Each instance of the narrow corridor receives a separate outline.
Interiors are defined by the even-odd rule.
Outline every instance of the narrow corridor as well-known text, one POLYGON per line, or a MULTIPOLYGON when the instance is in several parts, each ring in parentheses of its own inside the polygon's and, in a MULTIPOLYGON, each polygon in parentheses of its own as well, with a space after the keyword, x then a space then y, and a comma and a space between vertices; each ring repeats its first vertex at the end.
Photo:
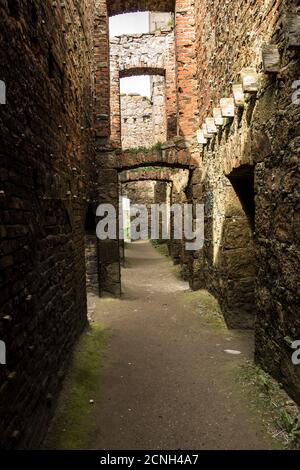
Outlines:
POLYGON ((138 242, 128 246, 126 253, 126 267, 123 271, 124 296, 122 300, 96 299, 94 306, 94 321, 103 323, 111 332, 105 351, 103 361, 103 382, 98 397, 94 397, 95 401, 90 421, 92 439, 88 447, 94 449, 153 449, 157 450, 178 449, 270 449, 276 447, 276 442, 267 436, 261 420, 251 412, 246 400, 237 390, 234 375, 241 362, 252 356, 252 332, 228 332, 225 326, 211 319, 208 315, 216 315, 216 303, 206 292, 193 293, 189 290, 188 284, 180 280, 171 262, 147 242, 138 242), (240 356, 226 354, 227 349, 242 351, 240 356))
POLYGON ((64 449, 87 449, 108 450, 173 449, 300 449, 300 310, 300 0, 65 0, 0 0, 0 445, 3 450, 64 449), (129 243, 124 257, 124 243, 147 238, 155 243, 129 243), (163 244, 167 243, 169 258, 165 255, 163 244))

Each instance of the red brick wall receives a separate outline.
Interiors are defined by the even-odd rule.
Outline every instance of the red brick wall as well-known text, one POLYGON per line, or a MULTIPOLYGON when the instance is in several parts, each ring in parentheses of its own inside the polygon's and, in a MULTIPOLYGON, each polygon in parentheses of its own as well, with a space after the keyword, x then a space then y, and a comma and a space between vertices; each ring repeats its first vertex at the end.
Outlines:
POLYGON ((95 120, 95 126, 97 141, 100 145, 105 144, 105 139, 108 139, 110 135, 110 87, 109 64, 109 49, 108 26, 108 20, 106 0, 95 0, 94 19, 94 69, 95 91, 95 102, 94 106, 95 120))
POLYGON ((44 436, 72 347, 86 323, 85 265, 84 252, 84 223, 87 200, 93 197, 94 149, 92 131, 93 87, 92 78, 92 23, 93 1, 77 2, 66 0, 63 8, 60 2, 30 0, 15 2, 0 1, 0 78, 7 84, 7 104, 0 106, 1 155, 0 160, 0 233, 1 239, 0 262, 0 337, 7 345, 7 366, 0 367, 0 439, 2 448, 38 446, 44 436), (17 8, 8 9, 13 2, 17 8))
POLYGON ((198 83, 196 75, 196 41, 194 0, 176 0, 176 48, 177 70, 178 115, 178 134, 187 140, 192 142, 195 138, 196 131, 198 123, 198 83))

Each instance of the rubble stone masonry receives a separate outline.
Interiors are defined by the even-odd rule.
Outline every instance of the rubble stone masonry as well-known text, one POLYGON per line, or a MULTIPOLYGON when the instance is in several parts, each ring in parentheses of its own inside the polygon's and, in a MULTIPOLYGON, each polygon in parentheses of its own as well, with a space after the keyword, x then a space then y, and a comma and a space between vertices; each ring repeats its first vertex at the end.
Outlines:
POLYGON ((139 11, 167 12, 173 12, 175 8, 175 0, 139 0, 137 3, 137 0, 108 0, 109 16, 139 11))
POLYGON ((194 201, 204 201, 206 213, 206 248, 194 258, 194 276, 191 280, 199 286, 206 286, 218 296, 229 326, 248 327, 255 318, 256 350, 256 360, 282 382, 298 403, 300 394, 300 369, 291 363, 291 341, 300 338, 299 261, 300 257, 299 234, 299 203, 300 107, 292 102, 293 82, 300 77, 299 48, 290 48, 286 14, 299 15, 299 3, 294 1, 254 1, 246 0, 230 2, 196 0, 196 12, 197 76, 199 81, 200 99, 200 126, 212 113, 213 107, 219 106, 219 98, 232 97, 232 84, 241 83, 240 71, 249 66, 259 73, 258 93, 246 93, 244 106, 235 107, 235 118, 228 119, 226 123, 203 149, 203 171, 196 171, 192 180, 194 201), (262 66, 262 50, 264 43, 277 46, 281 62, 277 73, 266 74, 262 66))
POLYGON ((152 104, 149 98, 136 94, 129 95, 121 95, 121 117, 122 121, 121 125, 122 141, 122 150, 133 148, 143 147, 148 148, 152 147, 154 142, 153 139, 152 108, 152 104))
POLYGON ((0 439, 2 448, 31 448, 40 445, 48 425, 72 347, 86 323, 86 292, 84 246, 84 225, 87 200, 94 197, 93 173, 92 110, 93 77, 92 72, 92 2, 67 0, 63 2, 49 1, 0 1, 0 77, 7 85, 7 104, 0 107, 0 195, 1 217, 0 226, 1 240, 0 263, 0 338, 7 344, 7 365, 0 368, 0 439))
POLYGON ((166 121, 164 91, 164 77, 157 77, 158 83, 155 79, 154 93, 151 101, 148 97, 133 94, 121 96, 121 110, 122 122, 121 126, 122 140, 122 150, 141 147, 150 148, 159 143, 166 142, 166 121))

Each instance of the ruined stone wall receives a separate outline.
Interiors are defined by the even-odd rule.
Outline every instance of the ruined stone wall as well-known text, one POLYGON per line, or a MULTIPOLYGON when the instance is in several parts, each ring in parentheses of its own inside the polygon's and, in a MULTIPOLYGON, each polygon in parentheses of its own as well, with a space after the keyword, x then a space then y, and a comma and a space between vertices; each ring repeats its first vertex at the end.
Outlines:
POLYGON ((167 137, 171 138, 175 136, 177 131, 176 86, 175 61, 174 33, 171 28, 169 30, 159 33, 145 34, 126 36, 111 38, 110 43, 111 100, 111 141, 118 149, 121 145, 121 119, 120 96, 120 78, 138 75, 158 75, 165 79, 165 92, 167 137))
POLYGON ((152 88, 151 99, 137 94, 121 95, 121 120, 122 150, 139 147, 150 148, 159 143, 165 142, 166 138, 166 119, 165 96, 165 78, 157 76, 152 81, 152 88))
POLYGON ((162 143, 166 141, 168 137, 167 130, 166 100, 166 87, 165 78, 160 76, 152 76, 151 81, 151 100, 153 105, 152 116, 152 122, 153 144, 162 143))
POLYGON ((299 239, 297 232, 299 213, 299 131, 300 107, 292 102, 293 82, 299 78, 299 42, 291 48, 285 14, 300 14, 296 1, 242 1, 228 2, 196 0, 196 22, 198 69, 197 73, 201 92, 200 125, 212 112, 213 107, 219 106, 219 98, 232 96, 232 84, 241 83, 240 71, 245 67, 252 67, 259 75, 258 93, 245 93, 244 106, 235 106, 235 117, 226 122, 203 149, 203 168, 200 185, 197 175, 193 180, 194 200, 205 202, 206 222, 206 247, 194 261, 194 273, 198 272, 198 285, 203 284, 217 294, 228 322, 232 326, 241 326, 249 313, 256 314, 256 359, 271 373, 282 382, 295 399, 299 401, 300 381, 300 369, 291 364, 291 341, 300 338, 299 307, 299 239), (277 45, 281 63, 276 72, 267 74, 262 66, 261 54, 263 43, 277 45), (233 318, 230 312, 237 312, 233 318))
POLYGON ((140 149, 137 151, 133 151, 129 149, 122 152, 115 152, 111 157, 109 163, 111 167, 118 168, 120 171, 136 167, 140 167, 148 165, 154 166, 159 164, 168 167, 181 168, 179 167, 189 168, 198 165, 198 161, 193 159, 187 148, 187 145, 183 139, 174 139, 173 141, 169 141, 161 145, 160 148, 157 147, 149 149, 140 149))
POLYGON ((56 1, 0 1, 0 78, 7 84, 7 104, 0 107, 0 125, 1 145, 0 172, 1 238, 0 267, 1 291, 0 338, 7 344, 7 366, 0 367, 0 439, 2 448, 31 448, 40 445, 48 425, 73 344, 86 324, 86 291, 84 245, 84 223, 87 200, 94 196, 93 174, 92 105, 92 22, 93 2, 86 0, 79 3, 72 0, 57 2, 56 1))
POLYGON ((186 174, 187 170, 159 167, 146 167, 144 168, 142 167, 135 170, 120 172, 119 179, 121 183, 140 180, 140 181, 145 180, 153 180, 157 181, 159 180, 166 181, 170 182, 174 180, 176 181, 179 175, 186 174))
POLYGON ((139 95, 129 94, 131 95, 122 95, 121 97, 122 135, 122 149, 126 149, 142 147, 149 148, 154 144, 152 116, 153 108, 150 98, 139 95))
POLYGON ((195 136, 198 123, 199 108, 198 104, 199 90, 198 86, 199 84, 196 74, 197 70, 196 32, 195 25, 195 0, 176 0, 175 22, 176 26, 176 40, 177 94, 178 117, 177 128, 177 134, 185 138, 188 144, 187 151, 191 153, 193 158, 197 159, 199 154, 196 144, 195 136))

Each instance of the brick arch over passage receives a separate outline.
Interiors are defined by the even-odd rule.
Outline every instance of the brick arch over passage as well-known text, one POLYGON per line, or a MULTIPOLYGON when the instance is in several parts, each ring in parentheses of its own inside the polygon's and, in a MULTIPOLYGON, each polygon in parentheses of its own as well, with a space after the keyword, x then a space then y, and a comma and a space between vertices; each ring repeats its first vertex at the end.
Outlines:
POLYGON ((153 181, 172 182, 174 177, 176 176, 179 170, 174 169, 170 168, 161 168, 141 168, 138 170, 125 171, 120 173, 119 178, 120 183, 124 184, 125 183, 139 181, 149 181, 149 180, 153 181))
POLYGON ((108 13, 110 17, 111 16, 126 13, 141 11, 146 11, 169 12, 174 12, 175 8, 175 0, 107 0, 108 13))
POLYGON ((192 169, 199 166, 199 154, 190 154, 183 144, 183 141, 178 140, 177 142, 170 142, 163 145, 161 150, 152 149, 146 153, 142 150, 138 151, 127 150, 122 152, 120 155, 116 155, 116 159, 113 163, 114 168, 120 172, 133 169, 152 166, 157 167, 163 167, 177 169, 192 169))
POLYGON ((178 194, 186 190, 187 186, 189 182, 190 174, 190 170, 181 168, 157 167, 149 168, 143 167, 135 170, 122 171, 119 175, 119 180, 120 184, 124 184, 147 181, 153 181, 159 183, 171 183, 173 190, 178 194))
POLYGON ((129 66, 122 70, 120 70, 119 75, 120 79, 123 78, 136 76, 149 75, 157 75, 164 76, 164 78, 166 74, 166 70, 162 68, 149 67, 145 66, 146 67, 141 67, 129 66))
POLYGON ((129 183, 133 183, 151 181, 158 183, 162 183, 171 184, 172 192, 171 194, 180 194, 185 191, 188 185, 190 178, 190 171, 186 168, 154 167, 142 167, 137 169, 124 171, 119 174, 119 181, 121 185, 125 185, 129 183))

